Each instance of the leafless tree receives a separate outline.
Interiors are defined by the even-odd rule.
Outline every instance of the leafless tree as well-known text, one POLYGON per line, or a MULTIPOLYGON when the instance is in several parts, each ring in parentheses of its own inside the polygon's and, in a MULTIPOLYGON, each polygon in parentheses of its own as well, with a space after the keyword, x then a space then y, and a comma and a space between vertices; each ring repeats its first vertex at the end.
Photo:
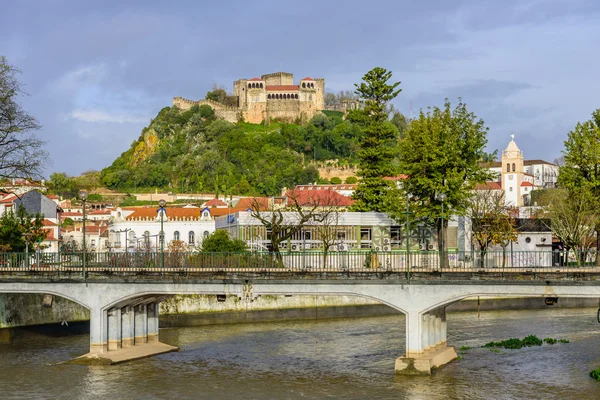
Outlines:
POLYGON ((331 211, 329 207, 323 206, 322 202, 316 197, 303 197, 299 192, 291 190, 287 192, 285 206, 279 208, 274 204, 270 205, 267 210, 261 210, 261 205, 255 198, 252 203, 252 207, 251 216, 259 221, 270 233, 270 239, 271 245, 279 266, 283 266, 283 261, 281 253, 281 244, 293 237, 309 225, 317 226, 330 217, 331 211))
POLYGON ((504 192, 500 190, 484 189, 475 191, 470 200, 467 215, 471 223, 472 239, 479 247, 482 268, 484 265, 485 255, 489 245, 500 245, 503 249, 503 267, 505 266, 506 256, 506 247, 512 242, 517 240, 518 233, 515 227, 514 218, 511 217, 511 208, 506 205, 504 192))
POLYGON ((21 85, 15 76, 21 71, 7 63, 6 57, 0 57, 0 177, 35 178, 41 177, 42 170, 48 161, 48 154, 43 148, 45 143, 35 135, 35 131, 40 130, 40 125, 34 117, 25 112, 17 101, 18 96, 24 94, 21 85))

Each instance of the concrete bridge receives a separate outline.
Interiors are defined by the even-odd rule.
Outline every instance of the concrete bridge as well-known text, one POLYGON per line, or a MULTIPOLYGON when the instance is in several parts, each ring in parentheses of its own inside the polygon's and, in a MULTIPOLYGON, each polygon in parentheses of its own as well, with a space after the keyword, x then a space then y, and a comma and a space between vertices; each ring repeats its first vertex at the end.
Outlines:
POLYGON ((396 360, 396 372, 401 374, 426 373, 456 358, 456 350, 447 344, 446 306, 465 298, 478 296, 511 297, 534 297, 551 302, 564 297, 600 298, 600 267, 536 267, 525 270, 503 269, 459 269, 450 266, 436 269, 414 267, 408 275, 404 270, 387 270, 383 268, 358 269, 352 271, 339 269, 312 271, 290 268, 229 267, 185 268, 169 266, 158 268, 143 268, 131 265, 124 266, 102 265, 79 267, 70 264, 68 268, 0 267, 0 293, 40 293, 61 296, 90 309, 90 352, 84 358, 113 363, 160 353, 177 349, 158 342, 158 303, 169 296, 177 294, 195 294, 237 296, 246 302, 262 295, 353 295, 378 301, 406 314, 406 347, 404 355, 396 360))

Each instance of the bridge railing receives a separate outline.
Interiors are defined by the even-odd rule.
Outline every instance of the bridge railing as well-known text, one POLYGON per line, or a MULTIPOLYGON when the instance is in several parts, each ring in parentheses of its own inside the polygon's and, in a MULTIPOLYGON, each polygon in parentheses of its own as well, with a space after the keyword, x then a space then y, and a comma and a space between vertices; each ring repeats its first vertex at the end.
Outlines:
POLYGON ((431 273, 532 272, 600 272, 595 251, 579 253, 560 251, 487 251, 460 252, 416 251, 409 253, 397 250, 384 252, 367 250, 339 252, 314 251, 273 253, 265 252, 214 253, 188 252, 69 252, 53 253, 41 252, 19 253, 0 253, 0 275, 23 274, 39 274, 77 276, 102 276, 134 274, 175 274, 189 276, 208 273, 224 274, 240 272, 263 273, 325 273, 366 274, 374 272, 403 273, 407 278, 414 274, 431 273))

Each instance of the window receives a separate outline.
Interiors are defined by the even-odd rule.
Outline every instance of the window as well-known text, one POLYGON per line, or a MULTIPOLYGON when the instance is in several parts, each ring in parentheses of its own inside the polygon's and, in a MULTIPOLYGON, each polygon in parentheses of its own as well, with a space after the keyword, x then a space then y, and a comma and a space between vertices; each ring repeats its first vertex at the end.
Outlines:
POLYGON ((515 167, 515 163, 512 163, 512 172, 515 172, 516 168, 515 167))
POLYGON ((308 241, 312 240, 312 232, 310 231, 304 231, 303 230, 302 235, 303 240, 308 241))
POLYGON ((121 245, 121 243, 120 232, 115 232, 115 247, 120 247, 121 245))
POLYGON ((370 248, 371 246, 371 228, 361 228, 360 231, 361 244, 361 248, 370 248))
POLYGON ((400 245, 402 241, 402 227, 400 226, 391 226, 390 229, 390 234, 391 244, 394 245, 400 245))
POLYGON ((128 233, 128 245, 131 246, 132 246, 135 240, 135 235, 134 231, 130 230, 128 233))
POLYGON ((145 231, 143 235, 144 239, 144 243, 147 248, 149 245, 150 235, 149 231, 145 231))
POLYGON ((91 246, 94 247, 95 247, 96 241, 97 240, 93 239, 91 241, 91 246))
POLYGON ((175 241, 179 241, 180 239, 180 233, 179 231, 175 231, 174 234, 173 238, 174 238, 175 241))
POLYGON ((506 172, 510 172, 510 164, 507 163, 506 168, 506 172))
POLYGON ((509 187, 509 192, 512 192, 513 191, 513 187, 509 187))
POLYGON ((209 234, 210 235, 209 231, 204 231, 203 233, 203 237, 206 238, 208 238, 209 234))
POLYGON ((195 233, 193 231, 189 231, 188 236, 188 244, 190 245, 194 245, 195 243, 195 233))
POLYGON ((337 240, 345 240, 346 238, 346 232, 344 231, 337 231, 337 240))

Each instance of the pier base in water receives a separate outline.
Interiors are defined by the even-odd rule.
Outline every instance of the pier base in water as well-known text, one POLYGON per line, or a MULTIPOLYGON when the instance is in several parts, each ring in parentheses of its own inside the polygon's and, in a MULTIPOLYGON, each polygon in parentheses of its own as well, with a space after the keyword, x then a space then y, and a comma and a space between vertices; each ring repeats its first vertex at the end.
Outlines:
POLYGON ((456 359, 457 355, 455 348, 444 344, 435 347, 422 353, 413 355, 409 355, 397 358, 395 365, 395 374, 400 375, 431 375, 433 369, 440 367, 456 359))
POLYGON ((73 360, 69 363, 77 364, 94 365, 111 365, 139 359, 165 353, 178 351, 181 350, 177 347, 158 342, 154 342, 137 346, 127 347, 112 351, 101 353, 88 353, 73 360))

